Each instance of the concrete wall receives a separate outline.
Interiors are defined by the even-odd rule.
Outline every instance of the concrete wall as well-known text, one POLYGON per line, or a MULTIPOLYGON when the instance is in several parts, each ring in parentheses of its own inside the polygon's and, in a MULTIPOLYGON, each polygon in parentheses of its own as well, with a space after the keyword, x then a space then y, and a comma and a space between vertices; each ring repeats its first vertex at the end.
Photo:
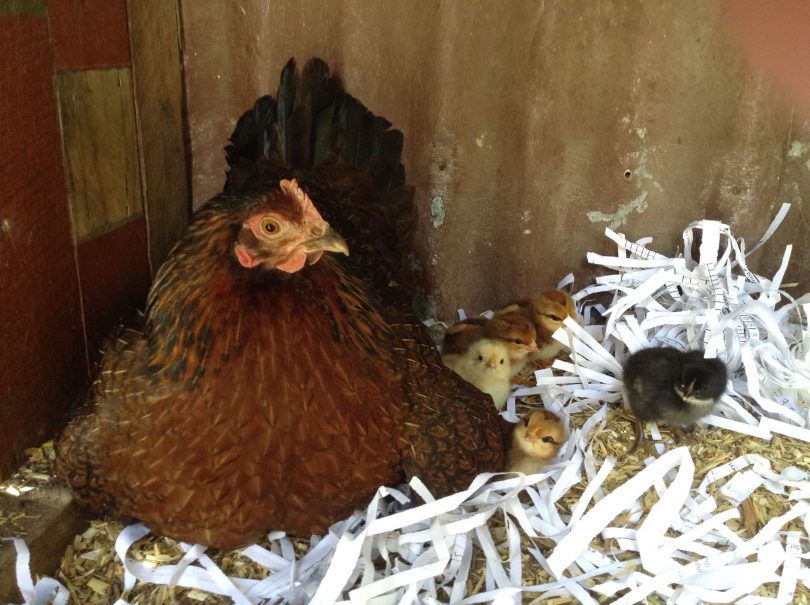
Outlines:
POLYGON ((582 286, 592 275, 584 260, 586 251, 612 252, 602 234, 606 224, 634 238, 655 235, 654 249, 674 253, 687 222, 706 217, 730 222, 734 233, 752 243, 762 234, 782 200, 795 204, 785 225, 751 265, 755 271, 773 272, 786 241, 796 244, 787 281, 807 280, 810 264, 804 197, 810 192, 810 129, 766 79, 755 73, 721 26, 728 18, 716 4, 614 0, 580 2, 394 1, 245 0, 224 3, 217 0, 185 0, 182 4, 193 195, 197 205, 221 189, 225 164, 222 150, 234 121, 260 94, 275 91, 279 71, 288 57, 322 56, 343 77, 347 89, 406 133, 405 162, 409 180, 416 187, 420 218, 417 259, 423 271, 425 314, 448 318, 459 305, 472 313, 555 284, 563 274, 573 270, 582 286))

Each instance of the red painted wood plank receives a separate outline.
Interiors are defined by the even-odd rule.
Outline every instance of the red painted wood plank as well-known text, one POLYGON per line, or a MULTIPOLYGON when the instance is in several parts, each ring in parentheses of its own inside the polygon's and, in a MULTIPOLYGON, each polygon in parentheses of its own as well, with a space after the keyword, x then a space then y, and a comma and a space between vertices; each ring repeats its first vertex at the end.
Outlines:
POLYGON ((48 13, 54 52, 55 64, 57 68, 91 68, 130 65, 130 58, 126 6, 125 0, 48 0, 48 13))
POLYGON ((127 318, 138 308, 143 308, 150 283, 145 219, 141 216, 134 220, 97 237, 82 243, 77 247, 79 272, 90 354, 92 360, 97 361, 100 344, 123 319, 127 318))
POLYGON ((83 391, 88 381, 85 347, 82 331, 79 294, 62 166, 50 60, 48 23, 45 18, 0 16, 0 116, 0 131, 4 134, 0 149, 0 359, 0 478, 21 460, 23 449, 49 438, 61 421, 66 409, 83 391))

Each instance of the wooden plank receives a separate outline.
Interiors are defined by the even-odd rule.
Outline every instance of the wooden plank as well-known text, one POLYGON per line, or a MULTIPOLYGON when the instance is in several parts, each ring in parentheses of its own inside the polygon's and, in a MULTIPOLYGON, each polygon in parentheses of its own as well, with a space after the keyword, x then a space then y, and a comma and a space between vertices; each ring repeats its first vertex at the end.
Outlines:
POLYGON ((140 216, 130 222, 104 234, 86 241, 77 247, 77 261, 81 285, 82 302, 85 316, 85 326, 91 362, 97 361, 100 344, 122 320, 127 318, 138 308, 143 308, 150 283, 150 275, 148 262, 146 229, 144 217, 140 216))
POLYGON ((47 5, 53 48, 55 67, 60 68, 95 68, 130 65, 130 61, 125 0, 48 0, 47 5))
POLYGON ((179 5, 177 1, 153 0, 129 0, 128 8, 136 110, 144 186, 144 202, 148 225, 150 261, 154 273, 185 229, 190 212, 189 186, 183 125, 183 88, 179 5))
POLYGON ((25 448, 37 445, 51 437, 69 407, 86 387, 88 378, 76 269, 62 166, 50 60, 48 23, 46 18, 0 16, 0 107, 0 132, 4 136, 0 151, 0 330, 0 480, 20 463, 25 448))
POLYGON ((56 86, 62 131, 68 193, 73 220, 74 237, 77 243, 104 232, 141 214, 143 206, 130 70, 125 67, 99 70, 73 71, 59 71, 56 76, 56 86))
POLYGON ((32 16, 43 17, 47 15, 46 8, 46 4, 45 0, 0 0, 0 15, 32 16))
MULTIPOLYGON (((19 537, 25 540, 31 555, 29 567, 34 577, 45 575, 53 577, 67 546, 72 543, 75 536, 86 529, 90 514, 76 504, 67 488, 55 485, 39 487, 28 495, 12 497, 0 493, 0 507, 9 518, 19 512, 23 518, 16 523, 14 532, 0 528, 0 537, 19 537)), ((17 553, 12 541, 1 540, 0 545, 0 603, 21 603, 16 574, 17 553)))

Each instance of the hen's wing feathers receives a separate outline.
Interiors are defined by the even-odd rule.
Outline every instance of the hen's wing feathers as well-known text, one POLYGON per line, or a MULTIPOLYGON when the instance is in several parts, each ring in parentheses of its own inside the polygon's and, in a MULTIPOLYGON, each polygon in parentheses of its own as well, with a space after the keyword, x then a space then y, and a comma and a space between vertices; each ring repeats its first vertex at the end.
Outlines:
POLYGON ((402 452, 403 469, 408 477, 419 476, 438 498, 466 488, 476 475, 485 471, 500 471, 505 469, 505 457, 511 426, 496 413, 491 399, 442 364, 440 357, 421 324, 412 324, 398 327, 407 346, 406 372, 403 382, 407 395, 407 420, 403 425, 402 439, 405 446, 402 452))

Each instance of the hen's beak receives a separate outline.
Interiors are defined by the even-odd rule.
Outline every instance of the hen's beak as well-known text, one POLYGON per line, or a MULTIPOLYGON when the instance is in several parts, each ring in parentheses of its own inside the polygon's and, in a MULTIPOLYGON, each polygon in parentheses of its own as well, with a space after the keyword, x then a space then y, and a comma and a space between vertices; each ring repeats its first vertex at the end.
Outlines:
POLYGON ((333 229, 330 225, 326 224, 324 234, 308 243, 308 247, 311 252, 332 252, 341 253, 347 256, 349 255, 349 250, 345 241, 339 233, 333 229))
POLYGON ((345 241, 339 233, 333 229, 328 223, 324 223, 325 227, 322 235, 306 243, 305 248, 307 255, 307 264, 311 265, 317 263, 324 252, 334 252, 341 253, 347 256, 349 255, 349 250, 345 241))

